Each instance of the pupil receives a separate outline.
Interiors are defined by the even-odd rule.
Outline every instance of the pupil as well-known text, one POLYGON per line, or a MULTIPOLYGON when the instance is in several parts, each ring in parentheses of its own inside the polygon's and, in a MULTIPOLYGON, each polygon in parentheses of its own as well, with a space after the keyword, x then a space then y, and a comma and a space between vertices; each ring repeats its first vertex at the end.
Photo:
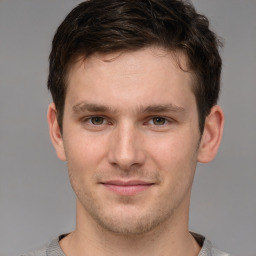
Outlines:
POLYGON ((92 119, 92 123, 96 125, 102 124, 103 122, 103 118, 101 117, 93 117, 92 119))
POLYGON ((158 125, 162 125, 165 124, 165 118, 157 117, 155 118, 153 118, 153 120, 154 124, 158 125))

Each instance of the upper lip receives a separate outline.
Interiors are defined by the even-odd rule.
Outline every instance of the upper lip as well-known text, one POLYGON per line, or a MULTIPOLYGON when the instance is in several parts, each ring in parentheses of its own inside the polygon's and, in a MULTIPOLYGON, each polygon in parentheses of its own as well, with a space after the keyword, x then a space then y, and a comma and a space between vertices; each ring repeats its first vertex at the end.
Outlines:
POLYGON ((111 185, 122 186, 130 186, 147 185, 151 185, 155 183, 152 182, 140 180, 130 180, 126 181, 122 180, 108 180, 110 181, 101 182, 101 184, 111 185))

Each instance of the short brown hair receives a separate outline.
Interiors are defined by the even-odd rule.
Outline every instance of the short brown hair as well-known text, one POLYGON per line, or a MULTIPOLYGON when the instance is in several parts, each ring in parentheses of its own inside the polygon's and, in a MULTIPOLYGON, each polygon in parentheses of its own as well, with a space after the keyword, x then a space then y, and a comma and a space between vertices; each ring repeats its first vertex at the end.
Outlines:
POLYGON ((209 28, 209 22, 206 17, 196 12, 193 6, 189 2, 178 0, 88 0, 80 4, 70 12, 58 28, 54 37, 52 44, 52 48, 49 59, 50 63, 48 82, 48 88, 51 92, 57 111, 60 129, 62 130, 62 123, 67 85, 66 82, 66 76, 69 68, 72 63, 78 56, 82 56, 86 57, 95 53, 106 53, 127 50, 136 50, 151 46, 158 46, 171 51, 181 50, 187 57, 190 71, 192 71, 196 78, 196 82, 193 88, 196 99, 199 117, 199 124, 200 132, 203 133, 205 118, 209 113, 211 108, 217 103, 220 87, 220 78, 222 62, 219 53, 218 48, 221 44, 218 38, 209 28))

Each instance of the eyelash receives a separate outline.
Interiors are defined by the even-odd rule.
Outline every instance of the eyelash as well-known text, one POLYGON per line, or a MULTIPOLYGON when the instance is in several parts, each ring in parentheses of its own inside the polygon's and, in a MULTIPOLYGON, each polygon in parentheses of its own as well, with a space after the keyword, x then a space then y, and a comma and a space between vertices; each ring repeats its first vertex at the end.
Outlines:
POLYGON ((151 117, 148 122, 149 123, 151 124, 149 125, 158 126, 164 126, 168 124, 169 122, 170 124, 170 119, 169 121, 166 117, 158 116, 153 116, 155 117, 151 117), (156 119, 161 119, 157 121, 163 121, 163 124, 158 124, 158 125, 153 122, 158 120, 156 119))
MULTIPOLYGON (((167 125, 173 122, 175 120, 162 116, 152 116, 148 118, 146 122, 142 123, 145 125, 157 126, 162 127, 167 125), (158 125, 154 123, 154 118, 156 122, 157 120, 155 119, 161 119, 159 120, 165 122, 163 123, 158 125)), ((85 123, 87 123, 92 126, 100 126, 108 124, 111 124, 111 122, 108 122, 106 117, 101 116, 91 116, 83 119, 81 120, 85 123), (102 119, 102 123, 100 124, 95 124, 91 121, 95 118, 98 118, 102 119)))
POLYGON ((87 117, 81 120, 85 123, 88 123, 92 126, 99 126, 106 124, 107 120, 105 117, 101 116, 89 116, 91 117, 87 117), (92 118, 99 118, 103 119, 103 123, 102 124, 98 124, 98 125, 97 124, 93 124, 92 120, 94 119, 92 118))

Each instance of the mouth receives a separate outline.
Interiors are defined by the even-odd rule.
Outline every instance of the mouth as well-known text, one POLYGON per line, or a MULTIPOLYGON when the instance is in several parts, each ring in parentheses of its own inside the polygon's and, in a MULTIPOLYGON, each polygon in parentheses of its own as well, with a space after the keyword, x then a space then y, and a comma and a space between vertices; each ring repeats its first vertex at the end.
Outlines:
POLYGON ((104 187, 113 192, 119 195, 130 196, 138 194, 152 187, 155 183, 148 182, 140 180, 131 180, 127 181, 119 180, 111 180, 109 181, 103 182, 101 183, 104 187))

